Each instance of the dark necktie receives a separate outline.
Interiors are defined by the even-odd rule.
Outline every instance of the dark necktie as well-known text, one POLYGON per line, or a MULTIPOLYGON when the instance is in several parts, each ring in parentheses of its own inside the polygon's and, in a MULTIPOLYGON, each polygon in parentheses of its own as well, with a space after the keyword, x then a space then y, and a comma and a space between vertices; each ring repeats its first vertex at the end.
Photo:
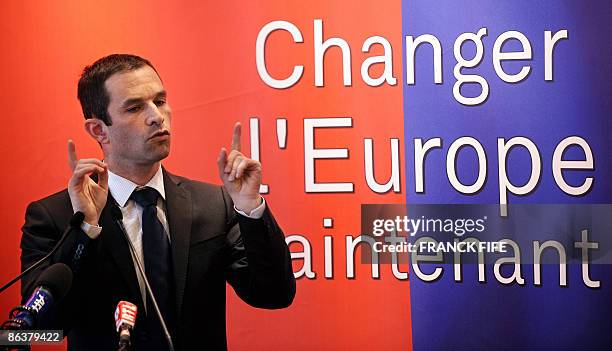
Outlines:
MULTIPOLYGON (((141 206, 143 210, 141 222, 142 226, 142 246, 144 258, 145 273, 156 299, 163 317, 171 334, 173 330, 173 283, 171 252, 169 240, 160 221, 157 216, 157 201, 160 195, 154 188, 144 187, 133 192, 131 196, 134 201, 141 206)), ((161 325, 155 314, 153 305, 150 298, 147 303, 147 334, 148 344, 156 350, 168 350, 161 325)))

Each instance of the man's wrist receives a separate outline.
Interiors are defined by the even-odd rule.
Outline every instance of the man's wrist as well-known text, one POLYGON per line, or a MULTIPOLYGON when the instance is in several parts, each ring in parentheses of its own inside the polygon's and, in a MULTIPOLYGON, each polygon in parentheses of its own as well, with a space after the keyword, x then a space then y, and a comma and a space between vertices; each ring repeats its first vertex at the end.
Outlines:
POLYGON ((91 224, 87 221, 83 221, 80 227, 83 232, 92 240, 97 238, 100 234, 102 230, 102 228, 101 227, 97 225, 97 221, 96 220, 96 224, 91 224))
POLYGON ((262 196, 260 198, 261 203, 256 207, 250 211, 248 212, 243 211, 239 209, 238 209, 236 205, 234 205, 234 210, 240 214, 240 215, 253 219, 258 219, 262 217, 264 212, 266 208, 266 203, 262 196))
POLYGON ((92 226, 98 226, 98 219, 90 218, 84 218, 83 222, 85 222, 92 226))
POLYGON ((248 214, 255 209, 262 205, 263 201, 263 197, 259 196, 259 197, 254 199, 234 202, 234 205, 237 211, 243 212, 248 214))

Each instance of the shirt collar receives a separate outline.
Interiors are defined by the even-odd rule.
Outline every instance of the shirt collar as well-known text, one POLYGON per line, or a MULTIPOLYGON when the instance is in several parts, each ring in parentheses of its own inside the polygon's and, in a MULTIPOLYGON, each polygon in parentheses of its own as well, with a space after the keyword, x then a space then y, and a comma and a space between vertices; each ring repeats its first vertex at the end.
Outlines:
MULTIPOLYGON (((114 173, 109 170, 109 177, 108 181, 109 191, 120 207, 124 207, 135 189, 139 187, 138 185, 133 182, 114 173)), ((153 188, 157 190, 161 197, 165 200, 165 191, 161 164, 158 170, 145 186, 153 188)))

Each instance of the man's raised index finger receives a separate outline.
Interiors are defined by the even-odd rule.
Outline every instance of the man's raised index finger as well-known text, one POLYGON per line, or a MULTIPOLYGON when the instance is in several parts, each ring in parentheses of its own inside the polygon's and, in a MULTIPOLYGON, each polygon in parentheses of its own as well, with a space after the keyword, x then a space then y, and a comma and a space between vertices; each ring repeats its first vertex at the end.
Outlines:
POLYGON ((76 149, 75 145, 73 141, 69 139, 68 142, 68 159, 69 167, 73 172, 77 164, 78 160, 76 153, 76 149))
POLYGON ((231 145, 232 150, 242 151, 241 150, 241 126, 240 122, 237 122, 234 127, 233 135, 232 140, 232 147, 231 145))

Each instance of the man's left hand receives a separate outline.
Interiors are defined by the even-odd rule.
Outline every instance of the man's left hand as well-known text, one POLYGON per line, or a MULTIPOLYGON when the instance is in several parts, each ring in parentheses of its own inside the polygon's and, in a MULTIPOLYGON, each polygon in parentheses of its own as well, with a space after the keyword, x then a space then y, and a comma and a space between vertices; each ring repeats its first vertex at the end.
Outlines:
POLYGON ((228 155, 226 148, 222 148, 217 161, 220 176, 224 185, 233 201, 237 209, 243 211, 248 214, 262 203, 262 200, 259 191, 262 180, 262 171, 260 162, 249 158, 241 153, 241 125, 238 121, 234 127, 231 149, 228 155))

